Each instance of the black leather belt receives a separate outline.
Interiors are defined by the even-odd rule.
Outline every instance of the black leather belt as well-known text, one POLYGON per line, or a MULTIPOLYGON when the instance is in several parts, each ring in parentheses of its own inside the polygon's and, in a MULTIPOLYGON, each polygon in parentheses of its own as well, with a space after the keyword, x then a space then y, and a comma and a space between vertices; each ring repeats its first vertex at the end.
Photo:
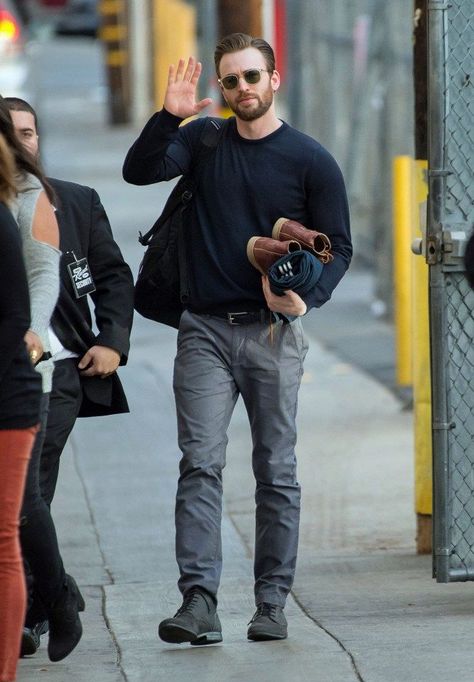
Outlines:
POLYGON ((222 312, 211 312, 201 313, 226 320, 231 325, 244 325, 259 322, 263 323, 271 320, 271 315, 270 310, 262 309, 257 311, 222 312))

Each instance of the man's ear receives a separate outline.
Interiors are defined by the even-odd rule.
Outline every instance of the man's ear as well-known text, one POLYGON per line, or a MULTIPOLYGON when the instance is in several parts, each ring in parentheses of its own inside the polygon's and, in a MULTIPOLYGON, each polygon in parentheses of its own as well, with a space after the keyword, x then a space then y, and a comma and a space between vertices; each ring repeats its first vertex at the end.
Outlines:
POLYGON ((271 82, 272 88, 274 92, 277 92, 280 86, 281 82, 281 80, 280 75, 278 71, 274 70, 271 76, 271 82))

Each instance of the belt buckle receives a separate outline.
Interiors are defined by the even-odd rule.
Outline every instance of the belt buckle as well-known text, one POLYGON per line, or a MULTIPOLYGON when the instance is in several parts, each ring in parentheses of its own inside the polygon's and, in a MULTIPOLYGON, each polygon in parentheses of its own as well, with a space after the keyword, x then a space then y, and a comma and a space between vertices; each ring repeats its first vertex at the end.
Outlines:
POLYGON ((245 316, 249 313, 245 312, 236 312, 232 313, 227 313, 227 320, 230 325, 237 326, 240 324, 239 321, 235 320, 238 316, 245 316))

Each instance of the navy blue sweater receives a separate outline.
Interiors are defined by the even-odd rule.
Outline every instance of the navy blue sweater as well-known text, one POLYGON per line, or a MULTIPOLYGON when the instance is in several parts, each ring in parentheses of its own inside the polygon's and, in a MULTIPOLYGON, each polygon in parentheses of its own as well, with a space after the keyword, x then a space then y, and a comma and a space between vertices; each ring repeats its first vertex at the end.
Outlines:
POLYGON ((198 180, 198 188, 187 223, 190 297, 188 307, 195 312, 251 310, 266 307, 259 272, 249 263, 246 253, 247 242, 251 236, 271 236, 273 224, 280 217, 289 218, 329 235, 335 260, 325 266, 316 287, 303 298, 308 308, 321 306, 328 299, 349 265, 352 253, 347 199, 342 174, 333 157, 315 140, 283 123, 275 132, 261 139, 249 140, 239 136, 234 118, 225 123, 217 149, 198 160, 201 133, 205 120, 201 118, 179 127, 182 120, 163 110, 154 114, 130 149, 124 162, 123 177, 128 182, 141 185, 168 180, 181 175, 193 174, 198 180))

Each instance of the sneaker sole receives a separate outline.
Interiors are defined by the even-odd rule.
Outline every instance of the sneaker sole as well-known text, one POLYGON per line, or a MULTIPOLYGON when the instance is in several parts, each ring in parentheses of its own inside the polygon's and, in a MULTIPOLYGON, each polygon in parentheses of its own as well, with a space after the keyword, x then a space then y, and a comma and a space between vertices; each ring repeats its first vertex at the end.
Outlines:
POLYGON ((167 626, 163 628, 159 628, 159 638, 168 643, 176 643, 178 644, 188 642, 192 645, 199 646, 222 642, 222 633, 216 631, 203 633, 196 637, 194 632, 178 626, 167 626))
POLYGON ((219 632, 210 632, 202 634, 198 637, 190 642, 191 646, 198 646, 214 644, 222 642, 223 640, 222 634, 219 632))
POLYGON ((274 225, 272 231, 272 238, 278 240, 280 239, 280 233, 283 226, 289 219, 288 218, 284 218, 282 217, 277 220, 274 225))
POLYGON ((260 266, 257 262, 254 256, 254 246, 255 242, 260 238, 255 236, 250 238, 248 242, 246 251, 248 259, 253 266, 265 277, 266 273, 260 266))
POLYGON ((267 632, 258 632, 254 633, 248 633, 247 638, 252 641, 263 641, 278 640, 282 640, 287 638, 287 633, 283 634, 278 634, 267 632))

